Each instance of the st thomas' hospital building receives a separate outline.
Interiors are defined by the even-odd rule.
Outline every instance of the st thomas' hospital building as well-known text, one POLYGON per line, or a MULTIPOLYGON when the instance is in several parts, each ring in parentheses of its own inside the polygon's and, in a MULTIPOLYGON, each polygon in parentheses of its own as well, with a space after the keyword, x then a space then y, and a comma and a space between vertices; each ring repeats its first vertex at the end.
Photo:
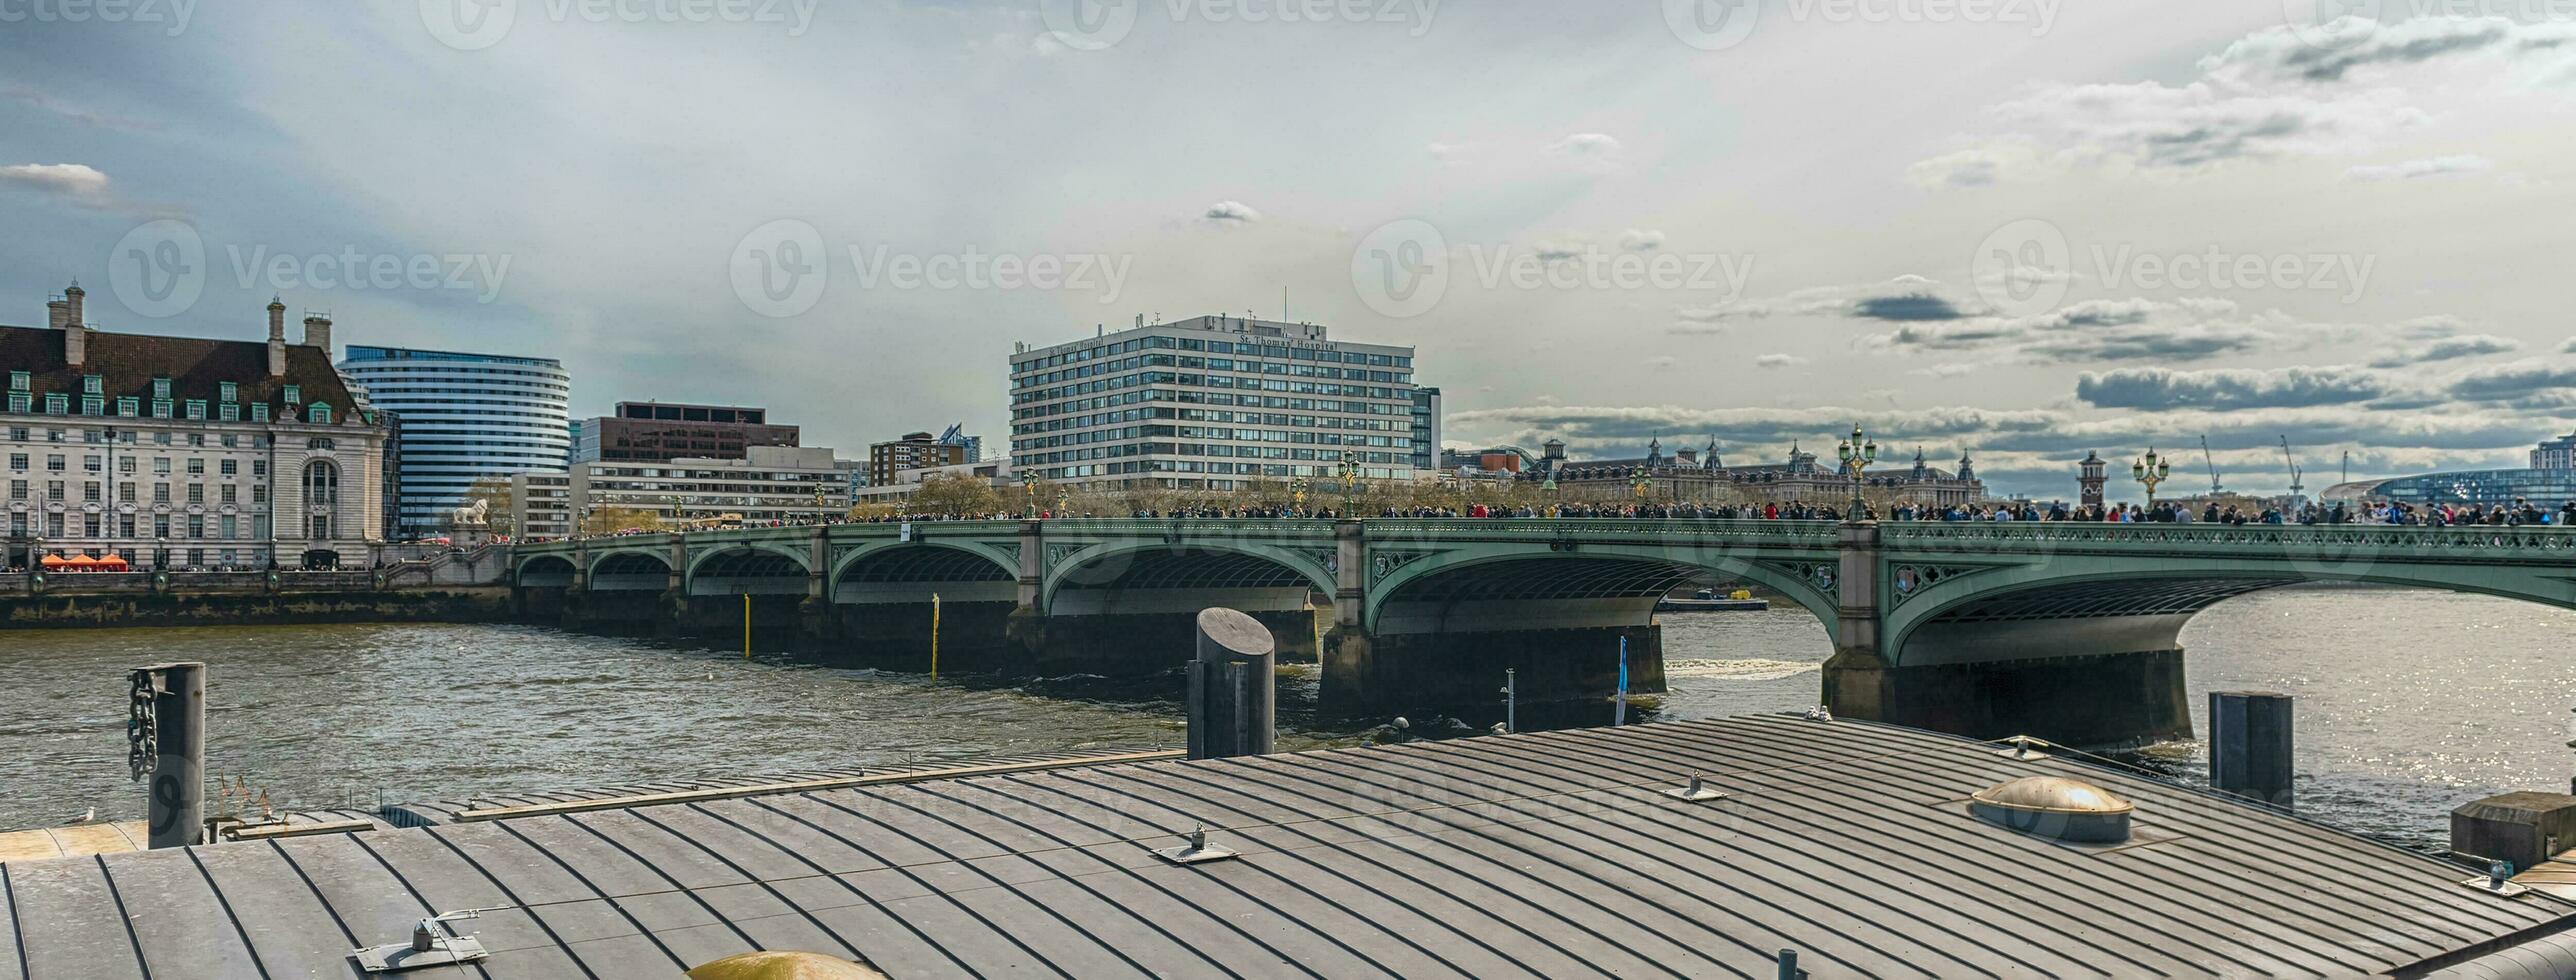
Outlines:
POLYGON ((120 332, 87 322, 84 291, 75 283, 47 303, 46 327, 0 326, 0 371, 6 371, 5 413, 0 413, 0 453, 6 454, 6 564, 33 568, 46 555, 120 558, 131 568, 364 566, 370 559, 369 543, 381 540, 384 425, 332 365, 330 318, 307 315, 299 342, 289 343, 283 302, 268 304, 266 340, 217 340, 120 332))

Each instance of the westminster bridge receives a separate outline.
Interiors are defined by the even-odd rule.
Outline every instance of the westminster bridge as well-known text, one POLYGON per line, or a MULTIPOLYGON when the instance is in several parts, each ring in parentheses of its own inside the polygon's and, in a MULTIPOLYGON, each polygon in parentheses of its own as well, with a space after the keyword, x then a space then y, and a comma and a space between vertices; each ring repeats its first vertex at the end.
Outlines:
POLYGON ((1190 656, 1190 617, 1208 605, 1243 609, 1271 627, 1284 654, 1321 660, 1323 704, 1347 712, 1492 706, 1505 668, 1515 668, 1523 699, 1596 699, 1613 691, 1624 638, 1635 692, 1662 689, 1657 598, 1685 585, 1743 583, 1783 596, 1821 619, 1836 647, 1824 669, 1822 700, 1838 713, 1984 737, 2028 733, 2078 745, 2190 736, 2179 631, 2194 614, 2234 595, 2305 582, 2375 583, 2497 595, 2576 609, 2576 529, 2096 523, 1552 519, 1153 519, 842 523, 578 539, 519 545, 511 558, 512 596, 524 614, 578 628, 746 634, 919 670, 936 653, 946 667, 1033 674, 1161 672, 1190 656))

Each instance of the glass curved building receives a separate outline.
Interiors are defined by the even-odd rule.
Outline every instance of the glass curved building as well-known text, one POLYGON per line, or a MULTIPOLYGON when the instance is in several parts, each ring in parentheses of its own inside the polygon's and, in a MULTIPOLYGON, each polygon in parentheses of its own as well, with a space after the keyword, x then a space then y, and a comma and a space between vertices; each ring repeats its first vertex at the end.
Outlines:
POLYGON ((388 535, 403 540, 446 532, 450 514, 478 478, 533 472, 566 473, 571 450, 568 373, 556 359, 351 345, 337 367, 345 377, 362 388, 371 407, 394 415, 398 432, 387 468, 396 484, 395 526, 388 535))
POLYGON ((2540 442, 2530 453, 2527 468, 2442 472, 2352 482, 2331 487, 2324 495, 2327 500, 2383 500, 2414 505, 2467 505, 2487 508, 2510 505, 2524 499, 2547 511, 2576 498, 2576 434, 2540 442))

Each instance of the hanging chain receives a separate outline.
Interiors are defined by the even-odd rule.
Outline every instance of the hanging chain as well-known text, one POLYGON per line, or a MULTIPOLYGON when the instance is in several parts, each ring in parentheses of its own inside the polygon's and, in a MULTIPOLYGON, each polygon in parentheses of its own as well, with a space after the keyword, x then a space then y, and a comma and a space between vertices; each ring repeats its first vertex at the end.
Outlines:
POLYGON ((142 781, 152 774, 157 757, 156 725, 153 711, 158 689, 152 671, 145 669, 132 670, 130 683, 128 732, 130 777, 135 781, 142 781))

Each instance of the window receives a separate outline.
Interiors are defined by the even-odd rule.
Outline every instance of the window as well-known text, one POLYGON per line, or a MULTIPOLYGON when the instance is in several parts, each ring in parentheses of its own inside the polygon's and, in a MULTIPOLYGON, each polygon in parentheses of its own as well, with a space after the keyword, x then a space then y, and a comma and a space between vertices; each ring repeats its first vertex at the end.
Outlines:
POLYGON ((263 505, 268 503, 268 488, 266 484, 252 484, 252 503, 256 505, 263 505))
POLYGON ((186 499, 189 504, 204 504, 204 485, 197 483, 187 484, 187 490, 186 499))
POLYGON ((82 383, 82 393, 92 395, 103 394, 103 379, 101 375, 95 374, 88 374, 83 376, 82 383))
POLYGON ((308 405, 308 421, 317 424, 330 424, 332 420, 332 412, 329 404, 318 402, 308 405))
POLYGON ((121 475, 133 475, 137 470, 137 459, 132 454, 118 459, 118 470, 121 475))
POLYGON ((170 399, 157 397, 152 400, 150 411, 151 417, 165 419, 172 418, 173 404, 170 399))
POLYGON ((48 480, 47 485, 47 492, 46 499, 50 501, 60 501, 64 499, 64 482, 60 480, 48 480))
POLYGON ((89 473, 96 474, 104 471, 104 462, 101 456, 94 454, 86 454, 83 458, 84 471, 89 473))
POLYGON ((234 403, 238 401, 238 382, 224 381, 219 383, 219 401, 223 403, 234 403))
POLYGON ((222 421, 231 422, 240 420, 240 405, 231 403, 225 403, 218 406, 218 418, 222 421))
POLYGON ((188 399, 185 404, 185 418, 192 420, 205 420, 207 416, 207 403, 202 399, 188 399))
POLYGON ((283 386, 282 399, 285 403, 292 405, 301 403, 300 392, 300 386, 295 384, 288 384, 283 386))
POLYGON ((8 394, 8 410, 14 413, 26 413, 32 411, 32 395, 26 392, 14 391, 8 394))
POLYGON ((106 414, 106 403, 103 396, 93 394, 82 396, 81 414, 96 416, 106 414))
POLYGON ((151 389, 152 396, 156 401, 167 400, 173 397, 171 393, 171 380, 165 377, 153 378, 151 389))
POLYGON ((201 458, 190 458, 185 461, 185 471, 188 475, 199 476, 205 474, 205 461, 201 458))
POLYGON ((134 396, 120 396, 116 402, 116 414, 122 417, 131 418, 138 417, 140 410, 140 401, 134 396))
POLYGON ((27 453, 12 453, 9 457, 9 467, 14 470, 25 470, 29 468, 30 459, 27 453))
POLYGON ((47 468, 48 472, 63 472, 66 468, 66 457, 62 454, 47 454, 47 468))
POLYGON ((56 392, 45 395, 45 414, 60 415, 68 414, 69 410, 68 396, 62 393, 56 392))
MULTIPOLYGON (((121 503, 135 503, 137 498, 136 485, 129 482, 118 485, 118 496, 121 503)), ((126 533, 131 534, 130 528, 126 533)))
POLYGON ((31 387, 31 375, 29 371, 23 370, 11 370, 9 374, 9 390, 14 391, 29 391, 31 387))
POLYGON ((229 484, 219 486, 219 502, 225 504, 232 504, 237 502, 237 487, 229 484))
POLYGON ((270 406, 264 402, 251 404, 252 416, 252 421, 256 423, 266 423, 270 421, 270 406))
POLYGON ((170 531, 170 521, 168 515, 154 515, 154 532, 156 538, 168 538, 170 531))
POLYGON ((220 444, 226 448, 237 448, 238 444, 238 435, 230 433, 226 433, 220 436, 220 444))
POLYGON ((238 475, 238 460, 227 458, 220 461, 219 466, 219 471, 221 475, 229 477, 238 475))
POLYGON ((97 481, 84 481, 83 501, 96 504, 102 500, 102 485, 97 481))
POLYGON ((29 481, 22 479, 12 479, 10 483, 10 500, 26 500, 29 492, 29 481))
POLYGON ((171 473, 172 469, 170 457, 154 457, 153 462, 153 474, 165 476, 171 473))
POLYGON ((264 477, 268 475, 267 461, 263 459, 254 459, 252 462, 252 475, 256 477, 264 477))
MULTIPOLYGON (((303 483, 306 504, 336 507, 339 481, 337 465, 329 460, 315 460, 306 466, 303 483)), ((311 517, 309 532, 312 540, 325 540, 332 537, 332 517, 328 513, 311 517)))
POLYGON ((171 503, 170 484, 163 482, 154 484, 153 495, 153 502, 157 504, 166 504, 171 503))

